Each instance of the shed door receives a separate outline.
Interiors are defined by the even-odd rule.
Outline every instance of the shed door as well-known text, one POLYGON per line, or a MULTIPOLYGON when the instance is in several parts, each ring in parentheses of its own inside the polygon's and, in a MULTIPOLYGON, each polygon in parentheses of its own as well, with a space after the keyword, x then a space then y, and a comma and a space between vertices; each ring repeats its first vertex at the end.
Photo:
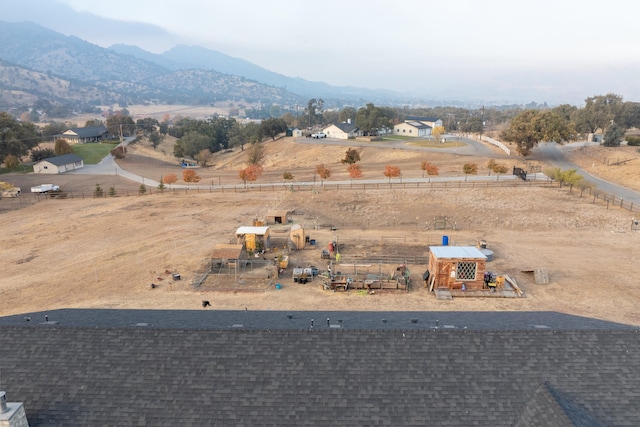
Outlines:
POLYGON ((448 288, 450 279, 450 275, 452 270, 452 263, 448 262, 440 262, 437 274, 436 284, 436 288, 448 288))

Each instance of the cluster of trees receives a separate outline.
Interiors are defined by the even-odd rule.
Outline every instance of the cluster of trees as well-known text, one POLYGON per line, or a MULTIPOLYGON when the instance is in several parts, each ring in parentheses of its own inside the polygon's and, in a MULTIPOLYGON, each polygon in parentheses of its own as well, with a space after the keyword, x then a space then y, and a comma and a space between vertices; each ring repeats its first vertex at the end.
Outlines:
POLYGON ((542 110, 529 109, 521 112, 512 119, 508 128, 501 133, 501 137, 507 141, 516 143, 519 154, 527 156, 540 141, 554 141, 558 143, 562 143, 592 134, 599 130, 604 132, 603 146, 619 146, 627 129, 633 127, 640 127, 640 103, 624 102, 621 96, 614 94, 608 94, 586 98, 584 107, 580 108, 569 105, 561 105, 552 109, 542 110))
POLYGON ((181 120, 168 129, 168 134, 179 139, 174 148, 174 156, 179 157, 189 157, 194 158, 198 155, 205 158, 207 154, 203 152, 213 153, 236 146, 244 150, 244 145, 261 141, 267 137, 273 139, 278 135, 286 131, 287 125, 283 119, 271 118, 263 121, 259 124, 253 122, 245 123, 239 123, 235 119, 217 118, 209 120, 195 120, 187 118, 181 120))
POLYGON ((28 154, 29 150, 37 146, 42 140, 34 124, 29 122, 19 122, 6 112, 0 112, 0 163, 7 163, 7 156, 10 164, 15 165, 15 161, 20 159, 24 155, 28 154))

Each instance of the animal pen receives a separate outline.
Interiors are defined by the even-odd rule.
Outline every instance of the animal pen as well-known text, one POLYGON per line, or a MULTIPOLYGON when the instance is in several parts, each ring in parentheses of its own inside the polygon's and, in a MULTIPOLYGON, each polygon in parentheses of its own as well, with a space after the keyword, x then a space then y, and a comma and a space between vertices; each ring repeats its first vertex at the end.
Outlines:
POLYGON ((271 260, 256 259, 240 260, 212 259, 208 264, 200 277, 200 281, 194 282, 194 286, 200 290, 266 290, 273 286, 278 278, 278 267, 277 263, 271 260))
POLYGON ((339 290, 346 291, 350 289, 371 291, 376 290, 409 290, 410 282, 410 272, 405 262, 404 264, 394 267, 387 265, 377 264, 377 273, 371 271, 376 269, 372 264, 343 264, 335 265, 331 263, 327 272, 321 276, 323 289, 335 291, 339 290), (383 268, 389 268, 388 273, 383 272, 383 268), (350 273, 346 269, 353 269, 350 273))

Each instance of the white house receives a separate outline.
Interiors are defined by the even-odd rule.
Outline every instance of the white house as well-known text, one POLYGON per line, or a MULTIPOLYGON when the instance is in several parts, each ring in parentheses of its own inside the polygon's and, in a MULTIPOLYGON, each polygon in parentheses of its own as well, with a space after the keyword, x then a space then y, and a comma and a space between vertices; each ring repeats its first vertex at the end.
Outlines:
POLYGON ((82 158, 75 154, 66 154, 42 160, 34 164, 34 173, 51 174, 58 174, 81 168, 84 166, 82 158))
POLYGON ((347 139, 354 138, 357 136, 359 129, 354 125, 350 123, 334 123, 323 129, 323 131, 327 136, 328 138, 343 139, 347 139))
POLYGON ((431 135, 432 127, 428 125, 424 124, 420 122, 414 121, 408 122, 406 121, 394 126, 394 134, 412 137, 427 137, 431 135))
POLYGON ((443 126, 443 123, 441 119, 433 118, 424 118, 412 116, 406 117, 404 122, 394 126, 393 132, 394 134, 412 137, 427 137, 431 135, 432 129, 439 126, 443 126))

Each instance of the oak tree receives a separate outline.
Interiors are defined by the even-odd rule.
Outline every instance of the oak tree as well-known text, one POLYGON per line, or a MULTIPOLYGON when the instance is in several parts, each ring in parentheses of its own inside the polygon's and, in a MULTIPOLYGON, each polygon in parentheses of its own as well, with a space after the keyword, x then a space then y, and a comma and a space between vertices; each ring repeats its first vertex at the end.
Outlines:
POLYGON ((254 164, 249 164, 246 168, 239 170, 239 176, 244 183, 246 189, 247 181, 252 182, 257 180, 262 174, 262 170, 261 166, 254 164))
POLYGON ((526 110, 521 113, 512 119, 509 127, 501 133, 501 138, 507 141, 515 143, 518 153, 524 156, 528 155, 537 144, 542 141, 561 143, 575 139, 575 132, 573 123, 566 121, 554 111, 548 111, 540 112, 536 110, 526 110))

